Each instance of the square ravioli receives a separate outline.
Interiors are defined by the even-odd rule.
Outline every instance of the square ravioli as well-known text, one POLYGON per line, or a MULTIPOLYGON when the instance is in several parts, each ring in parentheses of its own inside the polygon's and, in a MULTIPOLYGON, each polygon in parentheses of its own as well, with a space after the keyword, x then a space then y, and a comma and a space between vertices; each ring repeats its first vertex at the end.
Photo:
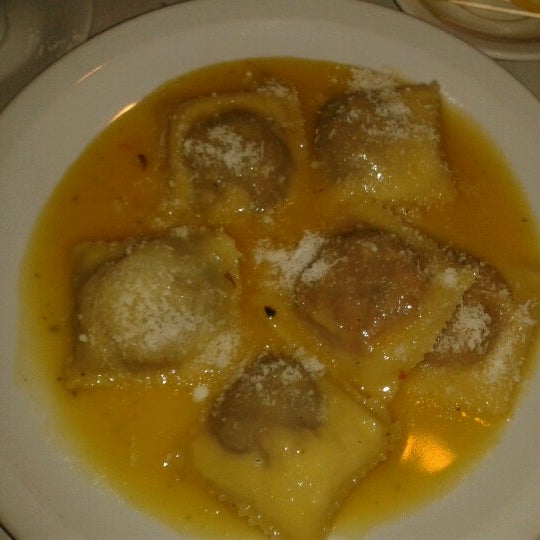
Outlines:
POLYGON ((295 361, 282 356, 270 357, 264 356, 248 367, 238 379, 215 400, 207 421, 194 437, 191 452, 194 464, 215 495, 237 509, 239 514, 268 534, 290 539, 320 539, 328 532, 333 516, 355 482, 385 458, 390 449, 394 427, 371 411, 358 395, 352 395, 326 378, 315 378, 295 361))
POLYGON ((265 212, 283 204, 290 190, 297 169, 305 160, 305 147, 304 122, 294 89, 287 89, 282 96, 263 88, 258 92, 231 93, 194 99, 180 104, 170 115, 166 143, 170 188, 177 198, 180 206, 192 206, 198 210, 225 217, 244 211, 265 212))
MULTIPOLYGON (((170 370, 180 370, 188 380, 192 369, 196 372, 195 364, 204 364, 205 355, 213 357, 217 351, 232 353, 236 342, 236 326, 240 288, 238 269, 239 254, 233 240, 223 233, 206 231, 191 234, 179 228, 176 233, 162 238, 120 242, 89 242, 79 245, 75 276, 74 353, 66 368, 66 379, 72 387, 116 383, 132 376, 163 375, 170 370)), ((223 365, 229 360, 222 358, 223 365)))
POLYGON ((509 410, 514 389, 521 377, 521 366, 526 355, 530 336, 536 323, 531 314, 531 304, 527 302, 520 304, 514 298, 507 284, 495 270, 486 264, 479 267, 477 279, 473 285, 466 293, 436 343, 433 349, 412 373, 404 388, 409 395, 438 404, 441 408, 452 411, 458 410, 465 414, 496 416, 506 414, 509 410))
POLYGON ((454 187, 442 153, 440 126, 440 98, 438 84, 433 83, 413 85, 390 85, 374 89, 366 89, 346 94, 327 102, 318 113, 316 137, 317 152, 331 182, 344 185, 344 189, 349 190, 354 188, 357 192, 394 205, 409 204, 424 206, 441 201, 446 202, 454 197, 454 187))

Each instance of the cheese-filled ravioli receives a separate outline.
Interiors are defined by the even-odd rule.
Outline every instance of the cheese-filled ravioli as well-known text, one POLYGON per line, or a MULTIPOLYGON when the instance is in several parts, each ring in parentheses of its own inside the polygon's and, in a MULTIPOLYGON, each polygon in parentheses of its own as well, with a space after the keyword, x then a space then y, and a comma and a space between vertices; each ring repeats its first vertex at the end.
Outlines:
POLYGON ((283 201, 288 193, 294 172, 304 151, 303 121, 295 94, 282 98, 262 92, 225 94, 192 100, 178 106, 171 114, 168 129, 168 151, 169 181, 173 190, 180 200, 202 210, 213 210, 221 214, 248 210, 261 212, 270 210, 283 201))
POLYGON ((435 243, 409 231, 407 235, 367 228, 359 228, 326 239, 318 253, 300 275, 295 288, 295 302, 297 311, 323 342, 332 347, 339 364, 356 366, 353 370, 345 369, 354 373, 354 380, 373 395, 388 397, 396 390, 400 380, 431 350, 434 343, 474 278, 473 270, 466 265, 455 264, 435 243))
MULTIPOLYGON (((189 235, 184 233, 159 239, 148 239, 107 246, 102 242, 89 243, 82 247, 84 260, 92 262, 89 276, 76 291, 75 344, 73 361, 68 365, 68 377, 72 385, 103 383, 120 380, 129 373, 144 373, 183 367, 202 355, 225 335, 234 335, 238 313, 238 302, 240 291, 238 273, 238 253, 232 239, 224 234, 207 232, 189 235), (106 254, 116 252, 115 256, 100 264, 92 260, 94 251, 98 260, 106 254)), ((87 269, 83 266, 79 271, 85 276, 87 269)))
POLYGON ((252 524, 260 527, 266 534, 291 539, 318 539, 324 536, 341 501, 356 482, 385 457, 391 446, 395 429, 369 409, 360 395, 351 395, 322 375, 315 376, 294 359, 280 353, 264 353, 243 371, 235 382, 223 391, 213 403, 206 422, 195 436, 192 448, 192 458, 198 470, 216 496, 227 502, 252 524))
POLYGON ((436 341, 433 351, 427 355, 425 361, 418 365, 407 382, 406 389, 411 395, 426 398, 450 410, 460 409, 465 413, 497 415, 508 412, 514 387, 520 379, 520 369, 526 353, 528 339, 536 322, 530 317, 530 303, 520 304, 514 299, 509 287, 500 275, 486 263, 478 266, 478 277, 465 295, 443 332, 436 341))
POLYGON ((451 200, 454 195, 454 189, 441 151, 440 128, 440 98, 438 84, 427 84, 386 86, 349 93, 327 102, 318 113, 316 139, 318 155, 324 166, 330 180, 345 184, 344 190, 356 190, 360 196, 368 195, 380 200, 398 204, 428 205, 434 202, 451 200))

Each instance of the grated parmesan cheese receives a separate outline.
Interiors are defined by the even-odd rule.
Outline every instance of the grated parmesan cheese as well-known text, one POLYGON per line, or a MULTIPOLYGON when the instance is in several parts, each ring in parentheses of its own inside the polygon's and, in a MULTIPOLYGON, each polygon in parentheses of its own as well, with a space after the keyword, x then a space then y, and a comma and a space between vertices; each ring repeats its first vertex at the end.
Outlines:
POLYGON ((198 385, 193 388, 192 397, 194 402, 201 402, 207 399, 207 398, 209 394, 209 388, 205 385, 198 385))
POLYGON ((491 318, 482 304, 477 303, 472 305, 464 304, 459 306, 454 316, 451 329, 451 333, 442 335, 437 347, 437 351, 441 353, 459 353, 465 350, 482 354, 485 352, 486 344, 490 334, 490 328, 491 318))
POLYGON ((452 267, 447 267, 442 273, 440 277, 441 281, 448 287, 456 287, 459 281, 458 277, 458 273, 456 269, 452 267))
POLYGON ((256 264, 268 263, 271 267, 273 274, 279 276, 280 283, 285 287, 291 288, 302 272, 311 262, 325 242, 325 238, 309 231, 305 231, 302 238, 295 248, 291 250, 281 249, 272 249, 268 247, 268 240, 261 241, 255 250, 255 260, 256 264))
POLYGON ((321 376, 325 371, 325 364, 319 360, 316 356, 309 355, 304 348, 301 347, 295 350, 295 359, 301 363, 305 370, 313 376, 321 376))
MULTIPOLYGON (((123 267, 118 271, 112 270, 112 279, 114 279, 110 293, 114 294, 114 310, 111 314, 110 327, 115 330, 110 334, 121 350, 127 350, 134 342, 149 352, 157 351, 176 341, 181 349, 182 343, 205 321, 201 314, 184 306, 180 310, 177 298, 171 293, 179 276, 165 267, 155 266, 149 268, 135 263, 126 273, 123 267), (118 279, 122 286, 115 290, 115 284, 118 279)), ((171 249, 167 247, 161 250, 160 257, 171 249)))
POLYGON ((256 89, 257 93, 266 94, 273 96, 280 99, 298 99, 298 95, 297 90, 293 87, 288 86, 275 79, 270 79, 256 89))
POLYGON ((207 345, 201 361, 209 364, 218 369, 222 369, 228 366, 232 360, 240 344, 240 336, 235 332, 222 332, 207 345))
POLYGON ((241 176, 259 165, 262 161, 264 150, 263 144, 247 140, 228 125, 219 125, 208 129, 208 142, 193 138, 186 139, 183 144, 183 151, 186 156, 192 158, 198 167, 205 168, 216 166, 224 166, 236 176, 241 176))
POLYGON ((331 261, 321 258, 316 260, 302 272, 300 280, 307 285, 310 285, 323 279, 333 267, 340 263, 347 262, 347 257, 340 257, 331 261))

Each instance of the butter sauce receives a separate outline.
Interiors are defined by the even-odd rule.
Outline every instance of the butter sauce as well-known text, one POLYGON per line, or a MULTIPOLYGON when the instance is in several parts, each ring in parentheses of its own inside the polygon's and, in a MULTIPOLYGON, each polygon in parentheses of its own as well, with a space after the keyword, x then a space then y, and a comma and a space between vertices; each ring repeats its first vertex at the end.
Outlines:
MULTIPOLYGON (((67 390, 62 379, 62 368, 72 348, 72 247, 82 240, 109 240, 159 234, 175 223, 173 214, 161 204, 167 193, 162 167, 160 141, 169 107, 184 100, 209 93, 251 89, 262 80, 286 81, 298 88, 309 140, 314 131, 314 112, 343 84, 349 69, 336 64, 292 59, 265 59, 240 61, 205 68, 163 85, 139 104, 113 121, 86 149, 58 185, 38 221, 27 252, 21 279, 22 316, 20 360, 46 390, 55 411, 55 429, 63 433, 91 475, 103 477, 130 503, 148 512, 184 534, 199 537, 257 538, 261 535, 215 499, 198 483, 179 449, 189 436, 190 428, 204 409, 205 402, 194 399, 190 390, 167 384, 155 388, 135 384, 121 390, 112 388, 67 390)), ((533 270, 540 268, 540 254, 536 225, 526 200, 502 155, 474 123, 460 111, 445 103, 442 112, 442 134, 445 154, 458 186, 457 200, 411 217, 417 227, 492 264, 514 285, 520 299, 538 296, 539 283, 533 279, 533 270)), ((401 423, 402 439, 388 459, 368 474, 348 496, 335 521, 335 533, 356 536, 385 520, 394 519, 449 490, 496 441, 506 420, 471 417, 461 410, 443 414, 436 403, 417 403, 399 393, 390 405, 393 415, 401 423)), ((310 229, 317 218, 311 210, 312 192, 293 191, 294 209, 280 223, 279 236, 298 235, 298 228, 310 229)), ((226 226, 241 246, 252 246, 261 228, 247 216, 239 216, 238 222, 226 226)), ((261 312, 245 314, 254 320, 254 334, 262 343, 268 317, 261 305, 261 312)), ((302 181, 318 187, 317 172, 313 177, 302 181)))

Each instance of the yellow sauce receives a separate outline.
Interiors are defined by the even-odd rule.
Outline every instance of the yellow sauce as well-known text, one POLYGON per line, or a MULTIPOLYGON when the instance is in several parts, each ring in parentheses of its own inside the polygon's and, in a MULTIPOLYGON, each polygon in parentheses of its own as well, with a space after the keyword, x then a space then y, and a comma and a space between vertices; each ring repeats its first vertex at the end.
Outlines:
MULTIPOLYGON (((154 213, 166 191, 159 158, 159 143, 168 106, 194 96, 250 88, 254 81, 269 78, 288 81, 297 87, 306 118, 308 135, 313 133, 313 112, 327 99, 331 81, 344 77, 344 68, 331 64, 288 59, 274 59, 239 62, 211 67, 166 84, 133 109, 116 119, 85 151, 62 179, 39 219, 29 247, 22 275, 21 363, 47 390, 56 414, 56 429, 61 430, 95 473, 105 478, 127 501, 153 514, 179 531, 196 536, 259 537, 258 531, 251 529, 226 506, 218 503, 194 479, 178 450, 205 404, 195 403, 189 391, 169 385, 153 388, 134 386, 123 389, 66 390, 62 380, 62 367, 71 350, 72 266, 70 249, 81 240, 136 237, 160 232, 148 215, 154 213)), ((530 277, 530 269, 540 267, 537 231, 529 208, 501 154, 469 119, 457 110, 445 104, 442 118, 443 140, 448 161, 459 186, 457 200, 417 217, 417 225, 434 236, 491 263, 512 283, 519 283, 518 294, 523 298, 535 296, 535 284, 530 277)), ((493 422, 461 413, 441 414, 435 406, 419 406, 398 394, 390 408, 402 425, 402 440, 388 459, 365 477, 347 498, 335 521, 336 532, 357 535, 374 525, 392 519, 445 492, 493 445, 506 418, 493 422)), ((314 219, 308 193, 297 197, 293 209, 280 224, 282 236, 297 227, 308 228, 314 219)), ((228 227, 241 246, 252 242, 249 217, 228 227)), ((259 322, 253 333, 264 333, 264 324, 259 322)), ((260 314, 252 314, 254 321, 264 321, 260 314)))

